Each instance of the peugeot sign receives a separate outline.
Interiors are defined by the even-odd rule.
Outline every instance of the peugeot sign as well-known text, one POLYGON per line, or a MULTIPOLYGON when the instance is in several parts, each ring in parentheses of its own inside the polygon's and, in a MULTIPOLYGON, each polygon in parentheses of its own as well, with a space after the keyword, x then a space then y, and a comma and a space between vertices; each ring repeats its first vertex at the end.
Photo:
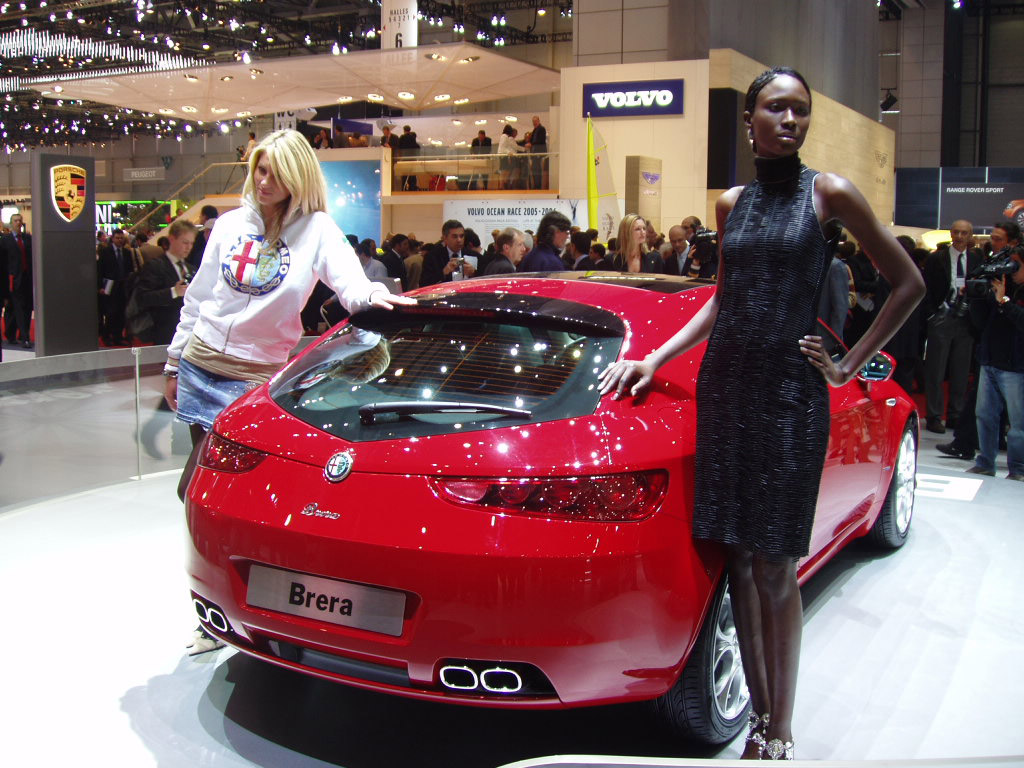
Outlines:
POLYGON ((674 115, 683 115, 684 79, 583 84, 583 116, 606 117, 674 115))

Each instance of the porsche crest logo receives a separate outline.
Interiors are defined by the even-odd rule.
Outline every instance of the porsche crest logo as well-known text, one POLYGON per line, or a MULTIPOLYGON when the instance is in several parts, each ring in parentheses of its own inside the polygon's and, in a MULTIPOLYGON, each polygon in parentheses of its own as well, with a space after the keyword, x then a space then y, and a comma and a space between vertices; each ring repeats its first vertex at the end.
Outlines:
POLYGON ((87 190, 87 173, 85 169, 74 165, 59 165, 51 167, 51 198, 57 212, 65 221, 70 223, 76 219, 85 207, 87 190))

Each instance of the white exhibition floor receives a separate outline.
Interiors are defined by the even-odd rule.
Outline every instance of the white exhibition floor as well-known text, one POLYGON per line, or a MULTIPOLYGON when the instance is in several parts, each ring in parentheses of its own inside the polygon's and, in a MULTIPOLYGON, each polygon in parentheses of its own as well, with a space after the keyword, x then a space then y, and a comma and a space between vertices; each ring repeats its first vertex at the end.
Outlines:
MULTIPOLYGON (((175 496, 176 470, 71 495, 0 508, 0 601, 5 613, 0 643, 3 674, 0 703, 0 765, 192 768, 199 766, 491 767, 542 756, 575 754, 677 758, 726 758, 738 756, 739 742, 718 751, 673 742, 655 728, 642 705, 527 713, 445 706, 383 696, 306 678, 225 650, 191 659, 183 647, 195 623, 183 571, 184 535, 182 509, 175 496)), ((804 587, 806 626, 795 727, 800 759, 874 761, 1024 756, 1024 597, 1024 485, 961 474, 964 466, 937 459, 928 436, 922 449, 921 485, 911 537, 902 551, 884 556, 856 543, 804 587)), ((45 472, 35 479, 45 489, 45 472)))

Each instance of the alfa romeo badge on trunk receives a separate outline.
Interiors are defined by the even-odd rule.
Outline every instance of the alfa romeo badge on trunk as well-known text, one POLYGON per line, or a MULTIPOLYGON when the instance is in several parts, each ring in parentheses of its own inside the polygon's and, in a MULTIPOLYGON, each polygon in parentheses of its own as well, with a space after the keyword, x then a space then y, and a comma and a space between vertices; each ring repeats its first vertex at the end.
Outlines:
POLYGON ((353 464, 353 456, 347 451, 342 451, 333 455, 328 461, 325 467, 324 473, 326 478, 331 482, 339 482, 347 478, 351 471, 353 464))

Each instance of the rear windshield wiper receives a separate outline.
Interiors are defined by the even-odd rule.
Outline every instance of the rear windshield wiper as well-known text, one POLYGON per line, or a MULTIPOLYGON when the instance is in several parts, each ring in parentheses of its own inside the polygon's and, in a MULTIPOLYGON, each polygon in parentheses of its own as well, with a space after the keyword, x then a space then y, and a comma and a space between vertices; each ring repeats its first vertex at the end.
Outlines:
POLYGON ((375 415, 379 413, 391 413, 402 415, 437 413, 489 413, 525 417, 531 417, 532 411, 523 409, 480 403, 433 401, 402 401, 369 403, 361 406, 358 411, 361 423, 366 426, 374 423, 375 415))

